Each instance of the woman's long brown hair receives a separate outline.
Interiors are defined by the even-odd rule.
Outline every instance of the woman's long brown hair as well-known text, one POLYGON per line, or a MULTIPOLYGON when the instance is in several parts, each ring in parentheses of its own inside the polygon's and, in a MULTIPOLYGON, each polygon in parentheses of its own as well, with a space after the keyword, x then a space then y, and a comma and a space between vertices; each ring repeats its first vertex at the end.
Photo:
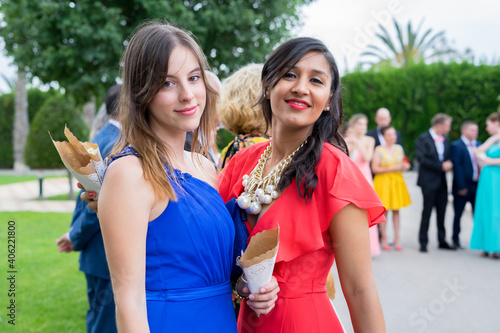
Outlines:
POLYGON ((194 131, 192 138, 192 151, 200 152, 207 157, 211 129, 215 128, 217 92, 207 79, 204 70, 208 68, 206 60, 200 47, 186 31, 175 27, 168 23, 155 21, 148 21, 137 28, 126 49, 122 59, 123 71, 123 84, 120 97, 119 118, 122 125, 122 130, 118 141, 113 150, 113 154, 120 152, 130 144, 137 152, 142 163, 144 177, 153 187, 157 200, 176 200, 175 192, 165 172, 165 167, 173 171, 171 163, 172 153, 171 149, 157 138, 151 127, 149 105, 163 85, 168 72, 169 59, 173 49, 177 46, 182 46, 192 51, 198 60, 207 91, 206 98, 206 106, 201 118, 199 128, 194 131))

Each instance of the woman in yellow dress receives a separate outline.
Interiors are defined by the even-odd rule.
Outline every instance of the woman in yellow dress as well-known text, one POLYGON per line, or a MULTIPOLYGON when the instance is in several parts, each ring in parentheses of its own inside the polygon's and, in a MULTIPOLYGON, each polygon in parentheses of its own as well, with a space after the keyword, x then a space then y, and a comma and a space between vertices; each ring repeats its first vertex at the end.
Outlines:
MULTIPOLYGON (((394 226, 394 246, 397 251, 404 250, 400 243, 399 233, 400 223, 399 209, 407 206, 411 204, 410 196, 401 172, 409 170, 410 166, 405 157, 404 151, 401 145, 396 144, 397 136, 394 127, 390 126, 381 128, 381 132, 387 144, 376 147, 372 161, 372 170, 375 175, 374 180, 374 188, 381 200, 387 211, 392 210, 392 218, 394 226)), ((386 222, 380 223, 381 239, 382 250, 392 250, 387 240, 386 227, 386 222)))

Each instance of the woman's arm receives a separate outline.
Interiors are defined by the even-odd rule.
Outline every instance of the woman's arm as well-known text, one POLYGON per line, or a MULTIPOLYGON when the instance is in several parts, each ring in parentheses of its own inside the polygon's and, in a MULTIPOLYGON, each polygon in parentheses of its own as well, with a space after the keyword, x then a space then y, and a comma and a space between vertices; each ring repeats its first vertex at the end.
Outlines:
POLYGON ((368 219, 366 210, 361 209, 352 204, 348 205, 335 214, 330 223, 329 230, 333 246, 342 289, 348 305, 354 330, 356 333, 369 332, 374 333, 385 332, 385 322, 376 287, 372 269, 368 224, 368 219))
POLYGON ((500 158, 493 158, 480 156, 479 158, 478 156, 479 161, 484 165, 500 166, 500 158))
POLYGON ((371 137, 365 135, 362 139, 358 150, 361 154, 364 160, 369 162, 372 160, 374 151, 375 144, 375 140, 371 137))
POLYGON ((500 140, 500 134, 496 134, 496 135, 491 136, 481 145, 475 150, 476 155, 481 154, 479 153, 484 153, 494 144, 500 140))
POLYGON ((116 319, 118 332, 149 332, 146 307, 145 286, 145 259, 146 237, 150 214, 154 201, 153 189, 144 181, 140 160, 134 156, 121 158, 113 163, 107 171, 100 194, 98 202, 100 222, 113 289, 116 307, 116 319))

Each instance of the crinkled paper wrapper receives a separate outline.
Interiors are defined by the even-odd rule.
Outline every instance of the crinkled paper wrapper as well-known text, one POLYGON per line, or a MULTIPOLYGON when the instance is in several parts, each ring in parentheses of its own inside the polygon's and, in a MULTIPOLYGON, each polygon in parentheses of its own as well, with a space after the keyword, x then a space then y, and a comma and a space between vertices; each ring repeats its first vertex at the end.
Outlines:
POLYGON ((86 142, 83 143, 78 140, 66 126, 64 132, 69 142, 65 142, 55 141, 51 138, 64 164, 78 182, 80 182, 87 191, 93 191, 98 194, 100 190, 105 169, 105 166, 97 144, 86 142))
POLYGON ((257 234, 252 237, 246 250, 239 259, 238 264, 243 270, 246 278, 248 282, 248 286, 251 293, 260 293, 260 288, 267 284, 271 281, 279 245, 279 226, 273 229, 265 230, 257 234))

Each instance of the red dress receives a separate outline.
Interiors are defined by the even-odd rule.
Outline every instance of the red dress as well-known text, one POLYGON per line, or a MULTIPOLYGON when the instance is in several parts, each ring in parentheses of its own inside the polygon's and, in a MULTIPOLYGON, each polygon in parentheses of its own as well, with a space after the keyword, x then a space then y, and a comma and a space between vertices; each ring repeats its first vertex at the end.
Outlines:
MULTIPOLYGON (((318 177, 318 183, 311 200, 308 204, 298 195, 295 180, 291 183, 259 220, 250 234, 252 236, 257 233, 280 225, 280 243, 273 275, 277 278, 280 289, 275 308, 267 315, 256 316, 243 300, 238 320, 238 333, 301 332, 313 333, 318 332, 342 332, 342 328, 326 293, 325 283, 328 273, 334 262, 334 254, 328 229, 331 220, 335 213, 350 203, 367 210, 369 219, 367 227, 385 221, 384 215, 385 209, 370 184, 349 157, 333 146, 325 143, 321 157, 315 169, 318 177)), ((220 193, 225 202, 243 193, 242 176, 251 173, 269 142, 265 142, 248 147, 236 154, 218 177, 220 193)))

